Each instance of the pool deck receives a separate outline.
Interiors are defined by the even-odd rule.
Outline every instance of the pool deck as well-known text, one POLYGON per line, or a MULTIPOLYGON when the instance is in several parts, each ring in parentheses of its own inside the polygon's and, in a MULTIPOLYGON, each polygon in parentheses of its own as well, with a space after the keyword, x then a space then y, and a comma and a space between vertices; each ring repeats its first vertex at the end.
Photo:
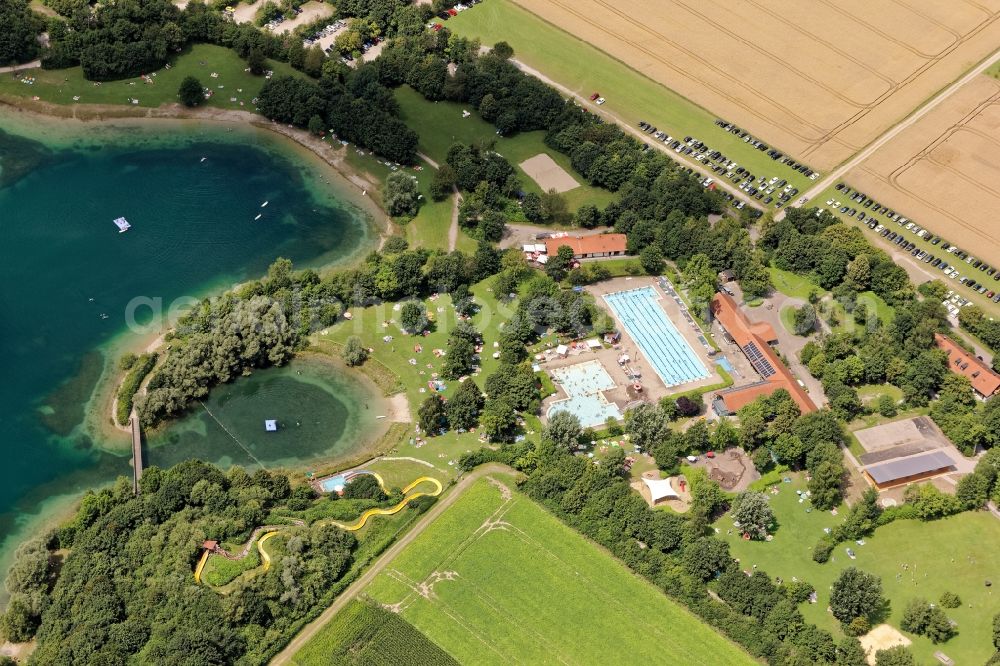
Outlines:
MULTIPOLYGON (((614 319, 618 330, 622 333, 622 338, 618 349, 602 350, 609 353, 600 359, 612 377, 623 386, 628 382, 624 373, 617 363, 617 356, 624 351, 633 359, 632 366, 638 368, 642 375, 644 391, 648 400, 656 401, 665 396, 720 383, 723 379, 716 371, 716 366, 704 344, 698 338, 699 333, 693 329, 674 300, 666 295, 660 287, 657 279, 650 277, 621 277, 585 287, 614 319), (660 298, 656 301, 709 372, 708 377, 667 388, 638 344, 630 335, 627 329, 603 299, 606 294, 637 289, 651 286, 660 298)), ((587 359, 576 358, 575 363, 587 359)), ((557 367, 555 363, 550 363, 549 367, 557 367)), ((624 388, 620 389, 624 395, 624 388)))

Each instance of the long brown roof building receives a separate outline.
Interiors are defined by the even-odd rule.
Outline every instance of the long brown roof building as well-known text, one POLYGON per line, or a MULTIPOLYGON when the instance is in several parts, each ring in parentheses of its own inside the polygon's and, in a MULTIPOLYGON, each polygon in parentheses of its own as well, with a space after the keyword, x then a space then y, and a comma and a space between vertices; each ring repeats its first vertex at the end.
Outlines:
POLYGON ((761 396, 770 395, 779 389, 786 389, 803 414, 816 411, 817 407, 789 370, 770 346, 777 337, 772 327, 764 322, 752 323, 740 309, 733 298, 724 293, 716 293, 711 304, 712 314, 728 335, 740 348, 751 364, 763 379, 757 383, 717 392, 713 404, 714 410, 722 415, 734 413, 761 396))
POLYGON ((1000 391, 1000 376, 981 360, 968 352, 948 337, 942 334, 936 333, 935 338, 937 346, 948 354, 948 366, 952 372, 966 376, 970 381, 974 390, 984 398, 989 398, 1000 391))

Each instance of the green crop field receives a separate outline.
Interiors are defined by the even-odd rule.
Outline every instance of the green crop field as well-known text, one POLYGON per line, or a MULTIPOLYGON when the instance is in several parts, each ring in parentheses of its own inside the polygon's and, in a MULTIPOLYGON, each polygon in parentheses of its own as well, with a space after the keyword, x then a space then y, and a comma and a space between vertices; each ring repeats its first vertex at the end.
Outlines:
POLYGON ((448 29, 463 36, 480 39, 487 46, 503 40, 512 46, 515 58, 576 93, 583 100, 597 91, 608 100, 602 108, 633 124, 645 119, 676 138, 693 135, 755 173, 784 178, 801 190, 811 182, 806 177, 779 163, 715 125, 716 115, 639 73, 620 61, 506 0, 491 0, 461 13, 447 22, 448 29))
POLYGON ((327 666, 331 664, 356 665, 415 663, 425 666, 449 666, 457 663, 453 658, 428 639, 400 616, 373 604, 353 600, 329 622, 293 659, 293 663, 299 666, 327 666))
MULTIPOLYGON (((171 68, 149 73, 152 84, 141 78, 99 83, 85 80, 81 67, 53 70, 34 69, 0 76, 0 95, 13 95, 21 97, 38 97, 41 101, 64 105, 75 104, 104 104, 131 105, 129 99, 139 99, 138 107, 155 107, 176 102, 178 89, 182 80, 189 75, 196 76, 203 86, 212 89, 214 95, 204 103, 208 106, 229 109, 256 111, 251 101, 258 94, 266 79, 262 76, 254 76, 244 71, 247 64, 230 49, 213 45, 198 44, 189 48, 171 60, 171 68), (30 85, 22 80, 34 81, 30 85)), ((287 64, 269 61, 269 67, 278 75, 290 75, 296 72, 287 64)))
POLYGON ((499 137, 494 127, 466 105, 446 101, 430 102, 409 86, 402 86, 394 92, 400 107, 402 119, 420 135, 419 150, 439 164, 444 164, 449 147, 456 142, 470 144, 474 143, 495 142, 495 150, 511 161, 517 171, 525 192, 542 193, 541 187, 518 166, 522 162, 541 153, 547 154, 581 185, 562 194, 570 211, 574 211, 582 205, 589 203, 602 208, 617 196, 608 190, 588 185, 572 167, 569 157, 547 147, 544 142, 544 131, 520 133, 510 137, 499 137), (472 111, 470 116, 463 117, 462 110, 472 111))
POLYGON ((793 483, 778 483, 778 495, 769 495, 779 527, 771 542, 741 540, 734 530, 730 534, 731 520, 724 515, 716 524, 745 570, 755 565, 773 577, 778 576, 789 582, 793 577, 810 582, 817 590, 818 604, 805 603, 800 607, 807 621, 840 635, 838 623, 826 610, 829 600, 829 587, 842 569, 851 566, 879 575, 891 605, 888 623, 898 628, 904 606, 913 598, 920 597, 936 603, 942 593, 949 590, 959 594, 963 603, 959 608, 945 610, 958 624, 958 635, 944 644, 935 645, 925 638, 907 634, 913 642, 912 649, 920 664, 937 663, 932 656, 939 649, 959 664, 982 664, 993 654, 991 620, 1000 605, 1000 598, 984 582, 1000 580, 1000 561, 994 555, 1000 551, 1000 521, 986 512, 970 512, 932 522, 902 520, 880 528, 862 546, 852 542, 838 545, 828 563, 821 565, 812 561, 812 547, 824 535, 823 528, 837 525, 846 514, 842 505, 838 517, 816 509, 807 513, 808 501, 800 503, 796 490, 805 490, 805 483, 795 475, 793 483), (846 553, 847 546, 853 549, 857 559, 851 560, 846 553))
POLYGON ((618 562, 520 494, 482 480, 478 482, 381 573, 365 591, 371 598, 400 612, 405 619, 461 663, 492 664, 527 663, 662 663, 667 660, 687 664, 753 664, 753 660, 618 562))

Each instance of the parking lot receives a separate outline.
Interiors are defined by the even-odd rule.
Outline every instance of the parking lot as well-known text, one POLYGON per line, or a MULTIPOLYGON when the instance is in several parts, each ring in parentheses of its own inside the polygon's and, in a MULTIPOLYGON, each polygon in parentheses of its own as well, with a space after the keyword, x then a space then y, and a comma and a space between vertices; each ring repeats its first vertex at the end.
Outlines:
MULTIPOLYGON (((984 74, 976 78, 932 111, 894 138, 846 176, 845 181, 892 206, 897 206, 930 233, 943 235, 965 253, 974 256, 971 264, 984 260, 992 267, 1000 266, 1000 231, 995 223, 1000 211, 1000 188, 996 183, 1000 171, 1000 153, 996 131, 1000 123, 1000 82, 984 74)), ((974 273, 964 269, 959 272, 979 282, 974 273)), ((990 289, 995 289, 1000 283, 991 281, 990 289)))
MULTIPOLYGON (((765 206, 772 205, 779 208, 789 203, 800 190, 779 175, 755 174, 721 151, 717 150, 696 137, 688 135, 678 139, 659 129, 655 124, 641 119, 637 126, 653 141, 659 142, 678 155, 687 157, 700 163, 720 179, 726 179, 750 198, 755 199, 765 206)), ((820 174, 760 140, 741 128, 721 119, 716 119, 715 126, 739 137, 751 147, 767 154, 774 162, 773 172, 781 173, 782 169, 786 170, 786 176, 790 176, 792 171, 802 174, 811 180, 816 180, 820 174)), ((703 186, 710 187, 717 181, 710 176, 702 181, 703 186)), ((735 206, 740 210, 746 205, 741 202, 735 206)))

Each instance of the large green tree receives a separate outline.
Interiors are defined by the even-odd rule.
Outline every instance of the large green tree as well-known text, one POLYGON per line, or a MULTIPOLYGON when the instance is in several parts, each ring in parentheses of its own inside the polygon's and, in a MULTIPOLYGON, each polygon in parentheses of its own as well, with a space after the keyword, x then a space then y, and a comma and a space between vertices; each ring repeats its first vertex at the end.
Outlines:
POLYGON ((414 177, 402 171, 397 171, 390 174, 386 180, 384 187, 383 200, 388 213, 393 216, 412 216, 416 214, 420 203, 419 185, 414 177))
POLYGON ((178 96, 182 104, 188 107, 193 107, 198 106, 205 101, 203 90, 203 86, 197 78, 193 76, 186 76, 181 83, 178 92, 178 96))
POLYGON ((842 571, 834 582, 831 589, 830 604, 831 610, 835 618, 845 625, 851 622, 854 618, 863 617, 870 619, 877 616, 882 611, 886 601, 882 593, 882 584, 878 576, 860 570, 849 566, 842 571))

